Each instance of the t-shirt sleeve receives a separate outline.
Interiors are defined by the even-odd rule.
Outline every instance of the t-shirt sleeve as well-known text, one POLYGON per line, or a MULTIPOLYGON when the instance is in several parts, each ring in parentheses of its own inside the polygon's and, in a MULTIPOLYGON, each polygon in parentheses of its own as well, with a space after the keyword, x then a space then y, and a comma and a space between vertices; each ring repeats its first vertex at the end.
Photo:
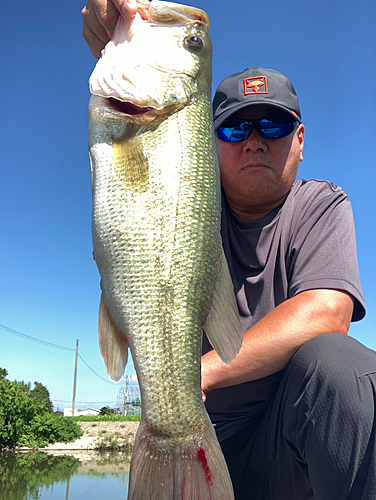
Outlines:
POLYGON ((318 288, 327 288, 343 290, 351 294, 355 300, 352 321, 358 321, 365 316, 364 301, 361 288, 357 257, 355 232, 352 209, 349 199, 342 189, 328 182, 313 183, 309 186, 303 186, 296 196, 291 206, 292 212, 289 247, 287 253, 289 261, 287 267, 288 271, 289 293, 291 297, 303 291, 318 288))

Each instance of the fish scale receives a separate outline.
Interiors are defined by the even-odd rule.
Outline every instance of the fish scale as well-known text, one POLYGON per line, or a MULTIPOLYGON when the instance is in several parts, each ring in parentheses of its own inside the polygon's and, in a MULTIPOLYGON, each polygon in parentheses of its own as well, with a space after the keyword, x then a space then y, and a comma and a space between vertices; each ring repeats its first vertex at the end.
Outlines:
POLYGON ((195 8, 153 0, 143 22, 140 18, 120 20, 113 41, 109 43, 90 80, 92 95, 89 106, 89 145, 92 171, 93 193, 92 232, 95 258, 101 278, 102 295, 99 318, 99 336, 100 348, 110 377, 118 382, 126 365, 128 345, 131 351, 141 391, 142 416, 133 451, 130 476, 129 500, 231 500, 233 496, 230 478, 218 443, 201 398, 200 379, 201 331, 203 327, 220 356, 228 362, 239 351, 242 335, 231 281, 221 246, 220 227, 220 181, 213 134, 210 97, 211 89, 211 42, 207 31, 206 14, 195 8), (145 61, 140 56, 136 71, 122 66, 138 58, 129 49, 140 50, 144 39, 138 37, 138 28, 150 49, 145 61), (137 97, 132 97, 132 74, 137 80, 137 97), (125 95, 130 100, 126 107, 120 107, 125 95), (137 106, 135 114, 131 115, 132 107, 137 106), (127 50, 128 57, 119 53, 127 50), (163 53, 168 48, 169 58, 163 53))
MULTIPOLYGON (((166 336, 158 332, 152 336, 153 324, 159 327, 165 323, 166 307, 161 308, 161 304, 171 301, 175 304, 174 311, 177 321, 170 324, 169 342, 173 343, 175 335, 180 335, 187 340, 188 355, 182 351, 184 344, 178 344, 171 354, 176 353, 176 359, 172 361, 174 375, 181 380, 183 398, 186 393, 183 383, 185 376, 178 377, 177 367, 186 375, 185 365, 192 349, 193 341, 196 361, 195 385, 199 386, 199 365, 196 358, 200 348, 200 335, 192 333, 192 322, 198 332, 203 319, 203 313, 209 304, 200 304, 200 309, 188 294, 191 287, 187 288, 186 278, 188 269, 196 291, 201 286, 201 295, 209 297, 212 290, 213 275, 217 274, 218 256, 220 244, 219 230, 207 238, 203 238, 203 229, 212 225, 217 229, 219 224, 219 186, 212 185, 219 176, 209 168, 217 169, 216 159, 193 162, 192 158, 199 154, 194 141, 189 142, 183 135, 180 142, 184 151, 176 152, 181 164, 177 169, 174 156, 163 162, 163 168, 150 169, 149 181, 151 194, 122 190, 122 176, 98 180, 98 189, 103 191, 103 185, 107 183, 107 199, 105 203, 101 199, 101 210, 98 215, 107 231, 107 236, 100 245, 95 243, 95 253, 98 266, 104 267, 97 252, 98 245, 106 251, 114 234, 119 235, 119 227, 123 226, 124 251, 129 257, 125 262, 118 253, 116 269, 117 274, 115 280, 118 284, 109 287, 118 291, 115 301, 121 303, 135 303, 138 308, 136 320, 131 328, 137 332, 137 337, 134 341, 134 352, 143 351, 146 346, 155 353, 156 364, 153 370, 153 377, 161 370, 169 372, 171 368, 166 365, 166 359, 158 355, 166 350, 161 344, 166 343, 166 336), (159 281, 158 291, 160 295, 153 299, 150 295, 150 282, 159 281), (158 200, 153 196, 153 185, 158 185, 158 200), (163 216, 161 227, 155 224, 162 212, 163 216), (197 184, 208 187, 198 194, 197 184), (188 311, 184 308, 179 310, 181 304, 188 306, 188 311), (193 181, 187 182, 184 173, 193 181), (191 322, 183 321, 182 314, 191 322), (192 310, 196 317, 191 321, 192 310), (140 218, 145 219, 140 227, 140 218), (137 323, 137 318, 142 318, 142 322, 137 323), (111 215, 117 211, 117 218, 111 215), (161 269, 162 255, 164 264, 161 269), (165 192, 160 186, 166 186, 165 192), (201 320, 198 313, 201 309, 201 320), (122 204, 121 209, 115 207, 122 204)), ((184 123, 197 121, 197 117, 202 116, 202 104, 183 110, 171 117, 159 127, 159 135, 166 139, 172 127, 182 130, 184 123)), ((150 166, 164 158, 165 143, 156 141, 152 134, 144 134, 140 139, 150 166)), ((144 384, 141 369, 140 388, 146 387, 141 396, 147 408, 148 397, 153 397, 153 385, 144 384)), ((167 398, 171 398, 170 391, 164 392, 157 385, 159 404, 164 404, 160 395, 165 393, 167 398)), ((201 141, 200 145, 201 155, 209 149, 201 141)), ((111 299, 107 296, 107 304, 111 307, 111 299)), ((162 411, 156 406, 155 414, 162 411)), ((179 399, 180 391, 173 398, 179 399)), ((107 280, 102 278, 104 287, 107 280)), ((188 386, 192 383, 189 376, 188 386)))

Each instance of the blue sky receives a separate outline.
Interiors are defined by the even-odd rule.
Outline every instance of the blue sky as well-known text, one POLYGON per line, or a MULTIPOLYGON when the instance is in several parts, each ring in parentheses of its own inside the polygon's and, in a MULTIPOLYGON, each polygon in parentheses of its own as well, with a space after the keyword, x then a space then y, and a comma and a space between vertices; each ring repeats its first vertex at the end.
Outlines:
MULTIPOLYGON (((0 21, 1 80, 0 86, 0 325, 44 341, 73 349, 69 351, 55 349, 0 330, 0 366, 7 369, 11 380, 39 381, 48 386, 51 397, 59 408, 71 406, 76 338, 80 343, 80 353, 99 377, 79 359, 77 393, 77 407, 115 405, 120 386, 109 382, 99 352, 97 338, 97 318, 100 294, 98 273, 93 259, 90 227, 91 205, 90 171, 87 149, 87 128, 88 80, 95 62, 81 35, 81 3, 73 0, 56 3, 45 0, 5 2, 0 21)), ((314 2, 303 0, 251 2, 243 0, 232 3, 221 0, 195 0, 190 4, 204 9, 210 17, 213 46, 213 87, 229 74, 257 65, 282 71, 292 80, 299 96, 306 133, 305 153, 299 176, 306 178, 328 179, 344 188, 352 202, 357 235, 359 265, 368 314, 365 319, 351 327, 350 334, 371 348, 376 349, 376 265, 375 261, 376 109, 376 3, 372 0, 348 1, 318 0, 314 2)), ((133 366, 128 366, 126 374, 134 374, 133 366)))

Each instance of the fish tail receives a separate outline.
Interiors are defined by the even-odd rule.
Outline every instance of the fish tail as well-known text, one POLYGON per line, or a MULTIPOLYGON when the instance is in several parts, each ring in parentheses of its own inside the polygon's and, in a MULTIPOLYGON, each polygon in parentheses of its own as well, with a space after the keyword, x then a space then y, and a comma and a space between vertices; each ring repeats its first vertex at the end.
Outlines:
POLYGON ((209 421, 198 437, 194 433, 189 437, 174 443, 171 438, 165 439, 150 432, 145 424, 141 419, 132 456, 130 472, 128 500, 234 500, 234 495, 232 485, 225 461, 214 431, 209 421))

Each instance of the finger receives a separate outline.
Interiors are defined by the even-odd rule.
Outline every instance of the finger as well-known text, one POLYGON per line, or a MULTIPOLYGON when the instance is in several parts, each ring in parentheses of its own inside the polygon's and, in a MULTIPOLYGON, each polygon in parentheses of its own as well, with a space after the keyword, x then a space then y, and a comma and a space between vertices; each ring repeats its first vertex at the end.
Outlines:
POLYGON ((104 4, 101 3, 101 10, 97 13, 98 19, 106 31, 109 38, 111 39, 113 35, 119 16, 121 12, 121 8, 118 7, 118 3, 119 2, 115 3, 109 0, 104 4))
POLYGON ((138 12, 141 18, 145 20, 149 19, 148 18, 148 14, 150 5, 150 2, 147 0, 138 0, 137 6, 138 8, 138 12))
POLYGON ((206 394, 203 390, 202 392, 202 399, 205 404, 206 401, 206 394))
POLYGON ((145 20, 148 19, 148 14, 150 6, 149 0, 113 0, 115 5, 121 13, 124 18, 132 19, 138 11, 141 18, 145 20))
POLYGON ((83 27, 83 36, 95 58, 99 58, 103 49, 112 37, 120 14, 124 17, 131 20, 138 11, 143 20, 148 18, 149 0, 88 0, 86 5, 82 11, 83 27))
POLYGON ((89 0, 81 12, 83 23, 83 36, 88 44, 90 49, 95 57, 99 57, 101 52, 105 45, 112 37, 120 12, 111 0, 89 0))
POLYGON ((88 3, 86 7, 81 12, 83 23, 83 28, 82 32, 83 36, 89 47, 94 57, 99 58, 102 50, 106 44, 110 39, 109 35, 103 26, 99 21, 96 14, 95 10, 90 8, 88 3))
POLYGON ((88 45, 92 54, 95 58, 99 59, 101 56, 102 51, 106 44, 107 43, 97 37, 97 35, 89 29, 84 29, 82 33, 84 38, 88 45))
POLYGON ((110 36, 98 17, 96 11, 85 7, 81 12, 83 23, 83 33, 90 32, 94 33, 99 39, 106 43, 107 43, 110 38, 110 36))
POLYGON ((123 17, 128 19, 132 19, 135 15, 138 9, 136 0, 114 0, 114 3, 117 8, 123 17))

